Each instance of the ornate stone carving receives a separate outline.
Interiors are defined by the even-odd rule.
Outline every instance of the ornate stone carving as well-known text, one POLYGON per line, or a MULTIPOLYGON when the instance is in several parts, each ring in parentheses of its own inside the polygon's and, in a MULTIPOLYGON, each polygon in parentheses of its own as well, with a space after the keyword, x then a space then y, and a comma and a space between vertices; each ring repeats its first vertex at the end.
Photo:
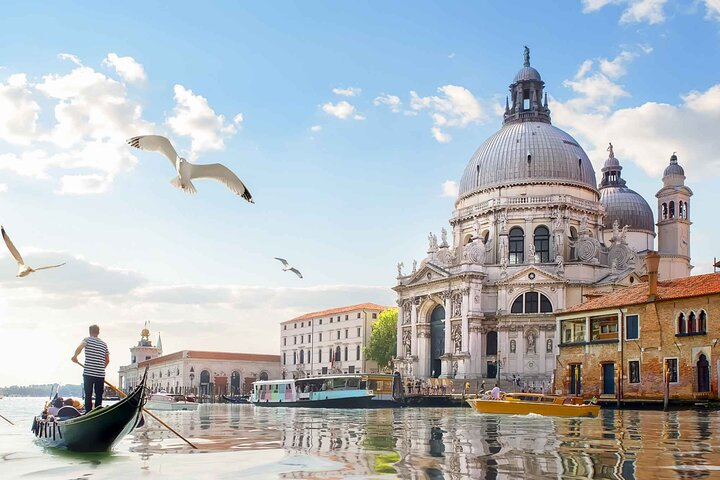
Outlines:
POLYGON ((510 340, 510 353, 514 354, 515 352, 516 354, 516 340, 510 340))
POLYGON ((406 325, 411 323, 411 309, 413 308, 412 301, 408 300, 404 302, 402 306, 403 312, 402 325, 406 325))
POLYGON ((404 353, 406 357, 412 356, 411 355, 411 344, 412 340, 411 331, 410 329, 404 329, 403 331, 402 342, 404 353))
POLYGON ((403 274, 402 270, 404 266, 403 262, 399 262, 397 265, 398 278, 403 276, 403 274))
POLYGON ((428 249, 428 253, 433 253, 437 251, 438 249, 438 244, 436 235, 431 232, 430 232, 428 237, 429 245, 428 249))
POLYGON ((557 275, 562 277, 563 275, 564 277, 564 261, 562 255, 556 255, 555 259, 555 263, 556 267, 555 270, 557 275))
POLYGON ((462 349, 462 331, 460 322, 455 322, 451 328, 451 337, 453 344, 453 353, 459 353, 462 349))
POLYGON ((528 251, 529 249, 529 255, 530 263, 536 263, 536 248, 534 244, 535 243, 530 243, 529 246, 528 251))
POLYGON ((477 236, 463 248, 463 262, 467 263, 478 264, 482 265, 485 261, 485 257, 486 251, 485 246, 477 236))
POLYGON ((537 332, 533 329, 529 329, 526 334, 526 353, 536 353, 536 344, 537 332))
POLYGON ((559 208, 555 208, 551 216, 554 220, 552 225, 553 235, 553 243, 554 253, 557 258, 558 255, 562 256, 564 251, 565 231, 565 221, 559 208))
POLYGON ((441 242, 440 247, 448 247, 447 236, 447 232, 445 228, 441 228, 441 242))
POLYGON ((598 256, 600 252, 601 246, 599 241, 591 236, 591 232, 588 226, 588 219, 587 215, 582 215, 580 227, 579 238, 569 244, 576 249, 576 258, 584 262, 598 263, 598 256))
POLYGON ((452 294, 452 318, 462 317, 462 295, 459 291, 452 294))

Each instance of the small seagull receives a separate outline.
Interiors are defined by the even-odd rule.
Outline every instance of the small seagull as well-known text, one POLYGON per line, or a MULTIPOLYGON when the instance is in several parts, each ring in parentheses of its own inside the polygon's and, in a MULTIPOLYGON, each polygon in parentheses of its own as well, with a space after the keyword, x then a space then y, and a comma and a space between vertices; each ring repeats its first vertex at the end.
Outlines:
POLYGON ((234 193, 241 196, 250 203, 254 203, 252 196, 241 180, 228 168, 221 164, 207 164, 201 165, 193 164, 178 155, 170 140, 165 137, 157 135, 146 135, 133 137, 127 140, 128 144, 136 148, 149 151, 156 151, 165 155, 171 162, 178 173, 177 177, 171 180, 172 185, 189 193, 197 193, 191 180, 205 178, 216 180, 224 184, 234 193))
POLYGON ((4 227, 0 226, 0 230, 3 238, 11 254, 17 262, 19 267, 17 277, 24 277, 33 272, 46 269, 55 268, 65 265, 66 261, 60 264, 48 266, 40 267, 34 269, 25 264, 22 257, 12 242, 4 229, 4 227))
POLYGON ((280 261, 283 265, 283 271, 290 271, 296 274, 299 278, 303 279, 303 276, 300 271, 295 268, 290 266, 287 260, 278 257, 274 257, 275 259, 280 261))

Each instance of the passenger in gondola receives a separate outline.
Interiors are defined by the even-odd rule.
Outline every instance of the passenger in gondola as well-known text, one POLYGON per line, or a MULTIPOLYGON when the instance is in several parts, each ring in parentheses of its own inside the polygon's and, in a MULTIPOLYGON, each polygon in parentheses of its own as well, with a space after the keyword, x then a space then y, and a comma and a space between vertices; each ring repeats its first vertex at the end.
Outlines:
POLYGON ((59 409, 63 407, 64 403, 64 401, 63 397, 56 396, 53 401, 50 407, 48 408, 47 413, 49 415, 55 416, 59 410, 59 409))

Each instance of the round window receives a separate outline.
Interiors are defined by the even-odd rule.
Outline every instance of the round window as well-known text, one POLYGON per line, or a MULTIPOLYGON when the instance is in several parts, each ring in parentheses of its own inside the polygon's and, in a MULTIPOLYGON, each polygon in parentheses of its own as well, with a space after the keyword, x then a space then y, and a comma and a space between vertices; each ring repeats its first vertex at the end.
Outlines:
POLYGON ((534 272, 532 272, 528 274, 528 278, 531 280, 534 280, 536 276, 534 272))

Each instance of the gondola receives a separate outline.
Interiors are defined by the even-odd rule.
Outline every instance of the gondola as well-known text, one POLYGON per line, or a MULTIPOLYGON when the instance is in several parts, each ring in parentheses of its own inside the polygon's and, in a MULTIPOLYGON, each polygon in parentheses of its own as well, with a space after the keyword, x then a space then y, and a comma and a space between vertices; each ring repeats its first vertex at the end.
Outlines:
POLYGON ((241 396, 234 396, 222 395, 222 397, 226 402, 234 404, 248 404, 250 403, 249 399, 249 395, 241 396))
POLYGON ((82 452, 104 452, 108 450, 139 424, 143 405, 145 401, 144 395, 145 391, 144 387, 147 374, 147 369, 141 382, 133 392, 115 404, 110 406, 97 408, 82 416, 74 407, 62 407, 56 416, 48 416, 44 418, 38 416, 33 420, 32 431, 42 446, 64 448, 71 451, 82 452))

